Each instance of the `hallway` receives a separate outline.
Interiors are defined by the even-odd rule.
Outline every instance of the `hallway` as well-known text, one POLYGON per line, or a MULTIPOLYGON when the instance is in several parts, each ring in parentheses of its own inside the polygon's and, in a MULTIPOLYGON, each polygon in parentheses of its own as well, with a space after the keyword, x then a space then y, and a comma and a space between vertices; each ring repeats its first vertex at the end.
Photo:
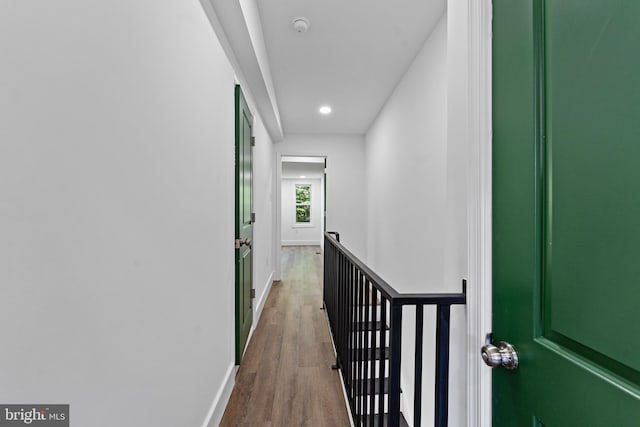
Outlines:
POLYGON ((317 247, 283 247, 282 252, 283 273, 281 282, 273 285, 262 315, 251 339, 236 377, 234 390, 220 425, 224 427, 249 426, 348 426, 349 422, 338 373, 330 368, 335 358, 324 313, 320 308, 322 304, 322 258, 317 247))
MULTIPOLYGON (((482 8, 490 19, 491 2, 409 1, 401 7, 389 2, 275 2, 211 0, 178 2, 130 1, 99 2, 7 2, 0 15, 0 49, 3 53, 0 143, 0 259, 0 319, 4 341, 13 343, 0 354, 3 402, 57 402, 70 405, 73 426, 173 427, 349 425, 338 374, 329 368, 335 358, 321 305, 321 257, 315 247, 287 249, 282 263, 282 156, 326 159, 321 213, 311 216, 342 235, 342 244, 402 292, 413 293, 458 291, 467 271, 474 290, 483 289, 477 260, 465 246, 480 234, 468 234, 483 196, 468 209, 466 194, 481 195, 479 164, 479 137, 490 147, 489 116, 478 118, 479 95, 492 93, 477 89, 477 52, 466 52, 491 33, 467 24, 482 8), (254 257, 241 276, 236 269, 236 182, 239 165, 252 180, 251 205, 243 214, 254 235, 242 238, 254 257), (236 365, 236 281, 250 277, 255 298, 251 313, 256 330, 240 369, 236 365), (235 140, 251 128, 251 163, 237 161, 235 140), (237 127, 236 86, 240 86, 252 119, 237 127), (296 16, 309 19, 308 33, 300 33, 292 24, 296 16), (271 287, 285 263, 284 281, 271 287), (407 224, 421 223, 407 234, 407 224)), ((467 341, 489 330, 483 312, 455 312, 456 338, 452 343, 451 426, 487 426, 489 422, 473 422, 475 401, 469 403, 467 389, 478 379, 477 349, 467 349, 467 341)), ((296 225, 298 245, 318 244, 302 236, 309 227, 296 225)), ((307 173, 298 173, 293 180, 309 180, 307 173)), ((409 393, 405 391, 403 405, 412 405, 409 393)), ((401 354, 409 355, 413 345, 407 344, 401 354)))

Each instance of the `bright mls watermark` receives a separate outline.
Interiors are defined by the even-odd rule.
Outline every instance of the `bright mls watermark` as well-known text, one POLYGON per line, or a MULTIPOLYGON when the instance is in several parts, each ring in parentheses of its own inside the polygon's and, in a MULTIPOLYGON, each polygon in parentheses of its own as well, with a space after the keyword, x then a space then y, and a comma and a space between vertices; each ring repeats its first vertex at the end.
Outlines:
POLYGON ((23 404, 19 405, 13 404, 0 404, 0 427, 21 426, 27 425, 30 426, 55 427, 69 427, 69 404, 53 404, 49 405, 39 404, 23 404))

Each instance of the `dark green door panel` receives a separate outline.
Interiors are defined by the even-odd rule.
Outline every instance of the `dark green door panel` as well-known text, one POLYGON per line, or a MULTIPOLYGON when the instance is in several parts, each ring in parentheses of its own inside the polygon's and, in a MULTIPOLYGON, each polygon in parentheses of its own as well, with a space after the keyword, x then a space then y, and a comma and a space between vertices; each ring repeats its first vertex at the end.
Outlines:
POLYGON ((620 0, 494 0, 494 106, 493 117, 494 139, 493 205, 494 213, 494 332, 496 339, 512 342, 519 354, 520 366, 515 372, 494 371, 494 426, 640 426, 640 343, 633 332, 640 323, 640 148, 640 56, 636 52, 640 43, 640 2, 620 0))
POLYGON ((638 281, 640 277, 640 185, 639 165, 640 153, 640 58, 635 51, 640 44, 640 2, 602 2, 603 6, 595 11, 583 6, 584 1, 547 1, 546 26, 546 73, 548 82, 553 82, 553 90, 547 89, 547 186, 549 190, 547 213, 545 275, 546 302, 545 332, 552 331, 638 370, 640 366, 640 340, 622 338, 629 325, 640 325, 638 281), (572 20, 582 23, 570 25, 571 32, 566 27, 572 20), (592 316, 600 311, 607 316, 592 316))
MULTIPOLYGON (((235 91, 235 131, 236 135, 235 162, 235 173, 236 177, 235 188, 235 232, 236 242, 252 242, 253 238, 252 207, 252 133, 253 119, 239 85, 237 85, 235 91)), ((252 284, 252 243, 236 245, 235 255, 236 269, 235 309, 236 321, 236 364, 240 364, 252 324, 252 298, 251 294, 252 284)))

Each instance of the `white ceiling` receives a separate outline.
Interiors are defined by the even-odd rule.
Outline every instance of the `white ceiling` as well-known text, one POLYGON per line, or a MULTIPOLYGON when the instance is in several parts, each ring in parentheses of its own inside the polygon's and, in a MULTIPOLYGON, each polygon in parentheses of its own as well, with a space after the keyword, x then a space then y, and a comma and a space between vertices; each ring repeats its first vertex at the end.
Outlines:
POLYGON ((324 173, 324 163, 294 162, 282 162, 282 178, 300 178, 303 176, 308 179, 318 179, 323 177, 324 173))
POLYGON ((284 133, 335 133, 362 134, 366 131, 421 47, 446 8, 446 0, 257 0, 267 55, 284 133), (302 15, 311 21, 310 30, 305 34, 298 34, 291 27, 292 19, 302 15), (333 111, 330 116, 321 116, 317 109, 324 104, 332 105, 333 111))

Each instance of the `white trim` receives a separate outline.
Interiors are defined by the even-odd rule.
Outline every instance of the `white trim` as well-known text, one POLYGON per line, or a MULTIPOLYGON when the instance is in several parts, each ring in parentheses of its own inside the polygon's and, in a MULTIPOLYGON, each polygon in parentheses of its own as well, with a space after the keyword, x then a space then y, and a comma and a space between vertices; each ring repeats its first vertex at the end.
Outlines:
MULTIPOLYGON (((323 191, 322 186, 323 176, 318 176, 316 177, 310 176, 306 178, 296 178, 282 177, 283 181, 289 181, 293 183, 293 193, 292 197, 294 202, 294 207, 308 205, 303 203, 299 204, 296 200, 296 195, 295 188, 299 185, 306 185, 310 187, 310 195, 311 197, 308 204, 310 207, 310 222, 294 222, 290 227, 294 229, 316 228, 318 227, 316 215, 313 214, 317 207, 317 203, 313 204, 314 195, 316 191, 320 191, 320 196, 316 196, 316 202, 319 198, 321 202, 323 198, 323 191)), ((322 212, 322 203, 320 209, 322 212)), ((318 163, 317 161, 312 163, 318 163)))
POLYGON ((316 226, 313 222, 307 223, 301 223, 297 222, 290 226, 294 229, 316 228, 316 226))
MULTIPOLYGON (((282 180, 287 178, 282 178, 282 158, 295 156, 317 158, 327 160, 328 156, 324 154, 317 154, 283 153, 276 150, 275 157, 275 165, 276 173, 275 188, 276 200, 274 225, 275 233, 274 243, 275 263, 275 271, 274 280, 278 281, 281 280, 281 246, 283 245, 282 238, 282 180)), ((324 176, 321 179, 321 198, 322 202, 321 207, 321 215, 324 215, 325 206, 323 205, 325 196, 323 192, 324 190, 324 176)), ((324 235, 324 218, 321 218, 321 224, 320 224, 322 236, 324 235)), ((322 246, 323 242, 322 237, 320 242, 313 242, 308 245, 318 245, 322 246)), ((296 243, 301 246, 304 243, 296 243)))
POLYGON ((311 240, 283 240, 282 242, 282 246, 320 246, 321 242, 318 240, 315 241, 311 240))
POLYGON ((281 141, 284 137, 281 120, 268 61, 263 60, 266 56, 262 30, 260 23, 256 18, 258 10, 250 3, 246 2, 219 0, 200 0, 203 9, 224 51, 236 74, 236 78, 244 90, 254 95, 247 99, 253 112, 258 112, 268 133, 274 142, 281 141))
POLYGON ((215 427, 219 426, 233 389, 235 381, 236 368, 232 362, 228 369, 224 381, 218 390, 215 397, 202 425, 202 427, 215 427))
POLYGON ((491 72, 492 60, 492 0, 467 0, 469 30, 468 34, 469 108, 469 238, 469 277, 467 293, 468 327, 467 345, 468 349, 467 372, 467 427, 492 426, 491 399, 491 370, 483 365, 479 353, 486 333, 491 331, 492 287, 492 162, 492 126, 491 72))
MULTIPOLYGON (((347 394, 346 387, 344 382, 342 373, 342 369, 338 368, 337 371, 339 379, 340 379, 344 402, 346 407, 346 411, 349 417, 350 423, 350 427, 355 427, 355 425, 351 412, 349 405, 349 398, 347 394)), ((331 332, 331 328, 328 317, 326 311, 324 311, 324 317, 326 322, 326 326, 329 333, 330 339, 332 346, 334 357, 337 357, 337 349, 336 349, 333 335, 331 332)))
POLYGON ((338 375, 341 383, 344 402, 346 407, 346 411, 349 417, 350 425, 350 427, 355 427, 355 425, 349 404, 348 405, 349 399, 346 390, 346 386, 345 386, 342 373, 342 369, 338 369, 338 375))
POLYGON ((247 351, 252 338, 254 333, 258 326, 263 309, 270 290, 273 284, 274 273, 272 272, 267 283, 258 303, 254 308, 252 323, 243 352, 242 359, 247 351))
POLYGON ((254 315, 255 319, 254 326, 258 323, 262 313, 265 303, 270 291, 273 284, 273 278, 275 274, 275 271, 272 271, 269 277, 262 293, 255 307, 255 311, 254 315))
POLYGON ((324 163, 324 157, 304 156, 293 156, 283 155, 282 157, 288 162, 312 163, 316 163, 320 164, 324 163))
POLYGON ((274 280, 281 280, 281 251, 282 231, 281 227, 282 217, 282 194, 281 196, 282 188, 282 159, 283 155, 279 152, 276 151, 275 156, 275 167, 276 171, 275 190, 276 197, 275 206, 275 210, 274 227, 275 231, 274 242, 274 251, 275 271, 274 280))

